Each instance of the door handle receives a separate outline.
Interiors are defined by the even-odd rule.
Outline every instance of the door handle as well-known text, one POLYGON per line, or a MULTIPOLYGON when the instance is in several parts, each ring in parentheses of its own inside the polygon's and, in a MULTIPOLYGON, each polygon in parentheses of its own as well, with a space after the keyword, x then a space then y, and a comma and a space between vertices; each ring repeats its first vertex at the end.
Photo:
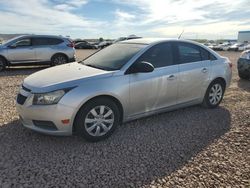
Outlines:
POLYGON ((175 79, 175 75, 170 75, 170 77, 169 75, 167 79, 170 80, 174 80, 175 79))
POLYGON ((204 73, 208 72, 208 69, 207 68, 203 68, 202 71, 204 73))

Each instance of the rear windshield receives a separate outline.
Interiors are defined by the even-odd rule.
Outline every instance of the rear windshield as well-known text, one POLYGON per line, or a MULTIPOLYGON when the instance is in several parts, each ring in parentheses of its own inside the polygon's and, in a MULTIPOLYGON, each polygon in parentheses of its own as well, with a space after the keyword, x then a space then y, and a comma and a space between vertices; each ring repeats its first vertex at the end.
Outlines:
POLYGON ((122 43, 117 43, 105 48, 106 49, 101 50, 83 61, 82 62, 83 64, 97 68, 107 70, 118 70, 122 68, 129 60, 143 48, 147 45, 138 44, 122 43))

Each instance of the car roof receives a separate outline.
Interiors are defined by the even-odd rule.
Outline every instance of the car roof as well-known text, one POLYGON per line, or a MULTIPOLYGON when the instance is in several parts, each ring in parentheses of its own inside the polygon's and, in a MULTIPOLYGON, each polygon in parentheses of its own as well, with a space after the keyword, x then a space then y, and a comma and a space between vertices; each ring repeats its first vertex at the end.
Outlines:
POLYGON ((26 37, 33 37, 34 38, 38 37, 47 38, 45 37, 54 38, 58 38, 63 39, 61 38, 66 39, 71 39, 66 37, 55 35, 22 35, 18 37, 21 37, 19 38, 26 37))
POLYGON ((124 41, 119 42, 122 43, 128 43, 143 44, 149 45, 163 42, 177 41, 180 42, 186 42, 200 45, 201 44, 193 41, 181 39, 171 38, 139 38, 137 39, 132 39, 124 41))

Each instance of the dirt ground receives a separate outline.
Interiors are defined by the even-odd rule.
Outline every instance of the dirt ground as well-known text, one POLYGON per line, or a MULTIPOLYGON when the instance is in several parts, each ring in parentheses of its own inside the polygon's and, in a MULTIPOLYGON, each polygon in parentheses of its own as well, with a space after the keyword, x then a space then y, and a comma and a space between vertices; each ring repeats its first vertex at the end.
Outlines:
MULTIPOLYGON (((230 88, 226 91, 223 101, 217 109, 205 109, 199 106, 195 106, 175 111, 152 116, 124 124, 107 140, 96 143, 89 143, 76 136, 68 137, 58 137, 42 135, 23 128, 19 121, 15 108, 15 97, 24 78, 32 73, 47 67, 14 67, 0 73, 0 187, 229 187, 250 187, 250 81, 238 79, 236 63, 240 53, 235 52, 219 52, 224 56, 228 57, 233 63, 233 78, 230 88)), ((82 59, 93 52, 92 50, 77 50, 77 60, 82 59)))

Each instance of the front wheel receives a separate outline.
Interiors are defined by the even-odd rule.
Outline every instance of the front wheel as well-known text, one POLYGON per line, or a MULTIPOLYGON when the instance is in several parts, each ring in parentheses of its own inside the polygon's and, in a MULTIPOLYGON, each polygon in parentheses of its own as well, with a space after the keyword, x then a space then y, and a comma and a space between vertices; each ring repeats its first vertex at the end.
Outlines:
POLYGON ((218 80, 214 80, 209 86, 207 90, 204 98, 203 101, 202 105, 205 107, 209 108, 213 108, 217 107, 220 103, 222 101, 225 89, 225 85, 222 81, 218 80))
POLYGON ((80 110, 77 115, 75 120, 74 125, 76 129, 76 133, 82 136, 87 140, 93 142, 99 141, 109 137, 112 134, 119 124, 120 115, 119 110, 115 102, 107 98, 98 98, 96 99, 91 101, 85 104, 80 110))

